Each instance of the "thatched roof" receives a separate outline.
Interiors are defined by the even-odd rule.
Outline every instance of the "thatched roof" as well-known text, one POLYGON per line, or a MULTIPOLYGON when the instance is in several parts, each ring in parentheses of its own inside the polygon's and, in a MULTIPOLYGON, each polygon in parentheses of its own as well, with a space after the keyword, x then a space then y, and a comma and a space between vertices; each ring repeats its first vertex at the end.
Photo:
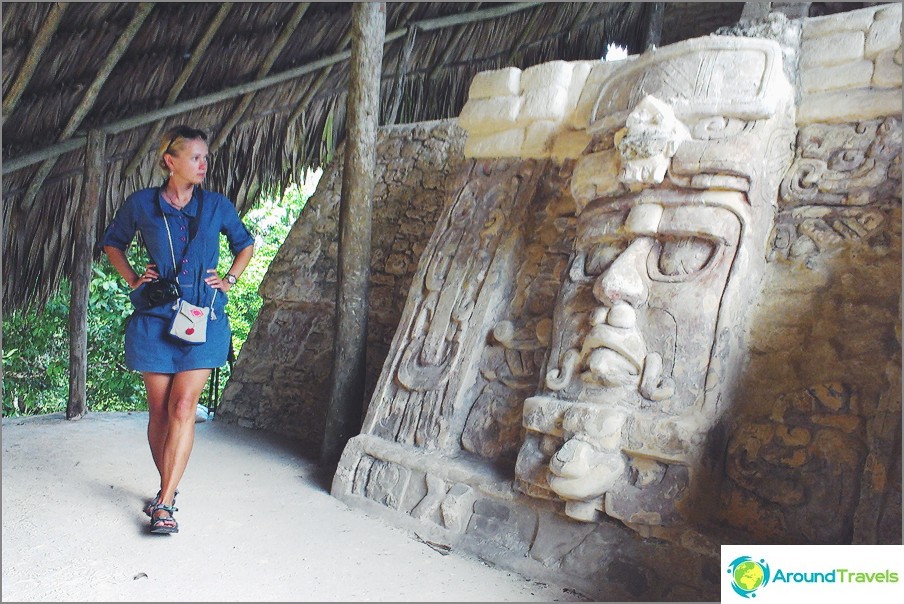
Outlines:
MULTIPOLYGON (((29 3, 3 2, 3 106, 2 309, 7 310, 45 302, 72 269, 75 245, 71 227, 80 205, 87 133, 95 129, 106 133, 104 180, 96 225, 100 233, 129 191, 160 182, 153 168, 154 141, 162 130, 179 122, 201 127, 210 133, 212 161, 206 187, 226 193, 244 214, 264 191, 278 191, 308 168, 325 164, 344 133, 352 3, 29 3)), ((631 54, 643 51, 657 14, 662 15, 661 45, 707 34, 739 20, 744 3, 407 3, 387 3, 380 124, 426 121, 456 116, 464 104, 471 79, 477 72, 512 65, 523 69, 545 61, 599 59, 611 43, 625 45, 631 54)))

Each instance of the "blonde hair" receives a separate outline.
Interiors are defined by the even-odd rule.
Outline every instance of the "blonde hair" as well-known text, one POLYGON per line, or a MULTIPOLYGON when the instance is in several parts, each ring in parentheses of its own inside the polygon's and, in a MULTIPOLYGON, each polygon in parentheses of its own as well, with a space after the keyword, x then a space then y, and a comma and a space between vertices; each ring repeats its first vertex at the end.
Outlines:
POLYGON ((158 167, 162 170, 164 174, 169 174, 169 168, 166 163, 164 155, 169 154, 175 156, 183 149, 188 141, 193 140, 207 140, 207 135, 204 131, 182 125, 177 125, 166 131, 161 137, 157 155, 157 159, 158 167))

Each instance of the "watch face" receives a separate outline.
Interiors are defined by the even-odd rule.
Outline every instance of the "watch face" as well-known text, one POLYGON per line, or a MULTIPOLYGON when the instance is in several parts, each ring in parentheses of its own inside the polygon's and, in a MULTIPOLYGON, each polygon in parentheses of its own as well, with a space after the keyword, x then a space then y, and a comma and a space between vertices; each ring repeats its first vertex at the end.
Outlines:
POLYGON ((231 275, 226 275, 225 280, 231 284, 235 284, 237 280, 235 276, 231 275))

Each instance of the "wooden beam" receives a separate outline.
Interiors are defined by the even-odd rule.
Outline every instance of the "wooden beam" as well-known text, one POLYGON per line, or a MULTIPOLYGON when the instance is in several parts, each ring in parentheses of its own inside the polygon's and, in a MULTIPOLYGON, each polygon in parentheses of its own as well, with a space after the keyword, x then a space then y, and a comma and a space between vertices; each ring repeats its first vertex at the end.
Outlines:
MULTIPOLYGON (((298 5, 283 29, 282 33, 271 48, 257 72, 256 78, 259 79, 268 75, 273 65, 297 27, 303 16, 311 4, 306 2, 298 5)), ((216 150, 225 140, 250 105, 254 98, 255 92, 251 92, 244 95, 220 129, 216 138, 210 146, 211 151, 216 150)))
MULTIPOLYGON (((305 93, 296 106, 290 115, 286 123, 291 124, 301 116, 310 101, 323 85, 331 72, 333 65, 329 65, 322 70, 317 79, 306 89, 305 93)), ((351 40, 352 30, 350 27, 339 41, 338 50, 344 52, 351 40)))
MULTIPOLYGON (((122 56, 153 7, 155 3, 140 3, 131 20, 110 51, 95 77, 78 106, 63 129, 59 138, 61 142, 73 135, 95 102, 111 71, 122 56)), ((58 156, 54 156, 44 161, 33 176, 22 200, 22 207, 29 208, 33 202, 44 181, 54 167, 58 156)))
POLYGON ((2 103, 2 113, 4 120, 14 110, 22 94, 34 73, 40 59, 53 37, 60 23, 68 3, 58 2, 53 5, 38 32, 28 54, 20 67, 16 77, 2 103))
MULTIPOLYGON (((432 79, 438 74, 440 70, 444 68, 452 53, 457 49, 461 39, 468 30, 463 25, 459 25, 450 40, 445 46, 443 53, 440 59, 428 74, 427 79, 432 79)), ((481 6, 482 2, 476 2, 474 5, 475 10, 481 6)))
POLYGON ((417 27, 409 27, 408 34, 401 49, 396 71, 393 88, 392 102, 383 124, 392 125, 396 123, 398 111, 401 104, 406 76, 410 63, 411 54, 415 43, 417 31, 417 27))
MULTIPOLYGON (((348 49, 301 66, 256 81, 234 86, 217 92, 142 114, 109 123, 99 128, 108 134, 117 134, 165 118, 184 113, 244 94, 288 81, 335 64, 348 59, 352 55, 348 49)), ((530 2, 507 5, 498 8, 475 11, 462 15, 420 21, 413 24, 423 31, 440 29, 466 23, 493 19, 544 4, 541 2, 530 2)), ((84 147, 86 143, 85 137, 78 137, 2 162, 2 174, 4 175, 53 157, 84 147)), ((385 44, 407 35, 407 28, 400 28, 385 37, 385 44)))
POLYGON ((519 53, 520 48, 528 38, 535 37, 535 30, 538 22, 542 21, 541 13, 538 9, 531 17, 528 23, 515 42, 510 48, 509 54, 507 59, 502 65, 513 65, 515 56, 519 53))
POLYGON ((87 315, 92 275, 93 245, 96 239, 96 225, 98 208, 103 189, 106 134, 93 129, 88 135, 82 193, 73 233, 75 246, 71 282, 69 317, 69 392, 66 414, 68 420, 78 420, 87 414, 87 315))
MULTIPOLYGON (((192 53, 191 57, 172 86, 163 106, 170 106, 175 102, 191 75, 197 67, 214 37, 224 22, 234 3, 223 3, 209 25, 192 53)), ((163 128, 163 120, 158 120, 144 139, 141 145, 123 172, 123 174, 129 174, 137 170, 141 161, 150 150, 151 146, 155 144, 163 128)))
POLYGON ((328 465, 337 462, 347 441, 359 431, 366 406, 364 398, 371 252, 372 196, 375 183, 376 141, 378 126, 382 64, 386 17, 386 4, 381 2, 354 3, 352 23, 353 35, 347 106, 348 124, 340 199, 338 269, 335 331, 331 393, 321 452, 321 462, 328 465))

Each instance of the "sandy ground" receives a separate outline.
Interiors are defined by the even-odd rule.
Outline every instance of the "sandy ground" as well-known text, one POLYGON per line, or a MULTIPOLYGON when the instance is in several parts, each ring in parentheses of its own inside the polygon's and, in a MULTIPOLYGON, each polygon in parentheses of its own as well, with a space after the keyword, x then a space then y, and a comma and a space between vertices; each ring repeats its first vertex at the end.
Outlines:
POLYGON ((329 494, 330 475, 281 438, 213 421, 197 423, 195 447, 177 499, 178 535, 151 535, 141 507, 157 491, 156 474, 145 439, 147 413, 96 413, 71 423, 60 414, 23 419, 2 419, 2 601, 120 601, 151 602, 214 601, 583 601, 587 599, 567 587, 538 582, 490 565, 464 552, 439 553, 411 533, 342 503, 329 494))

